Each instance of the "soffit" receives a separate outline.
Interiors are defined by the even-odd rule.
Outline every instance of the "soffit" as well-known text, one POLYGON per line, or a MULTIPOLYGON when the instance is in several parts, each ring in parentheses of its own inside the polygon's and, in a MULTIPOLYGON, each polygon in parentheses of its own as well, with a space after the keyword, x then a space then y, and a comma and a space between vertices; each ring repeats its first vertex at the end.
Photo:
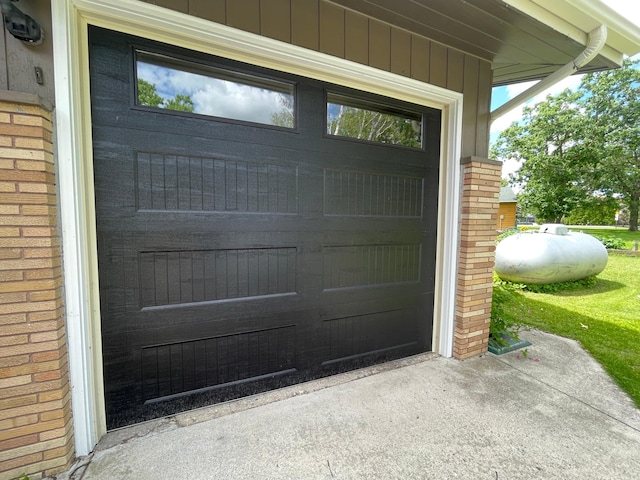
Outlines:
POLYGON ((542 78, 568 63, 583 51, 588 40, 588 32, 605 22, 609 30, 608 41, 601 54, 581 70, 582 73, 617 67, 624 55, 633 55, 640 51, 640 29, 596 0, 353 0, 332 0, 334 3, 491 62, 493 73, 493 85, 500 85, 542 78))

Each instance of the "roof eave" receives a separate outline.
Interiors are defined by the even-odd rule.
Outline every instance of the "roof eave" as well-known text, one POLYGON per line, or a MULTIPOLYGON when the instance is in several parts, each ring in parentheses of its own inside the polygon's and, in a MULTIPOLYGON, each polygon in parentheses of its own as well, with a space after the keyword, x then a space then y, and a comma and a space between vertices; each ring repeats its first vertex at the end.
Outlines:
POLYGON ((588 43, 588 32, 599 25, 605 24, 609 30, 610 34, 606 44, 600 54, 615 65, 621 65, 626 56, 632 56, 640 52, 640 28, 623 16, 606 5, 597 0, 502 0, 508 5, 545 24, 562 34, 583 45, 588 43))

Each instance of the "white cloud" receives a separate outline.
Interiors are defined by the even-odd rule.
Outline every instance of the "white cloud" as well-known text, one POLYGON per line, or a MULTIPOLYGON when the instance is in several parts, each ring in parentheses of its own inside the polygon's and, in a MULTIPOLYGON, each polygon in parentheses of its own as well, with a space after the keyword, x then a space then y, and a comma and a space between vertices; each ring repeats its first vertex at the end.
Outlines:
POLYGON ((204 87, 193 93, 192 99, 196 105, 196 112, 204 114, 270 124, 273 114, 283 109, 283 105, 280 101, 280 95, 276 92, 256 88, 225 81, 210 81, 204 87))
POLYGON ((177 94, 188 95, 194 103, 194 112, 207 115, 268 124, 272 124, 272 115, 284 109, 281 93, 267 89, 243 84, 170 68, 139 62, 137 66, 138 77, 154 85, 158 94, 165 99, 173 98, 177 94))

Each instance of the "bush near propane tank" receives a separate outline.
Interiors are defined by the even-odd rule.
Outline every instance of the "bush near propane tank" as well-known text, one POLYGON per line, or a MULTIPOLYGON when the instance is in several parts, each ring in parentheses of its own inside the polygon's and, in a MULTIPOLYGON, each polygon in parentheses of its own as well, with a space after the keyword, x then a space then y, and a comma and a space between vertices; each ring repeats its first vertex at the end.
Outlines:
POLYGON ((524 232, 509 236, 500 242, 496 247, 495 270, 501 279, 519 283, 543 285, 553 283, 579 280, 586 277, 599 274, 605 268, 608 258, 607 250, 601 242, 590 235, 578 232, 570 232, 564 224, 542 224, 538 232, 524 232))

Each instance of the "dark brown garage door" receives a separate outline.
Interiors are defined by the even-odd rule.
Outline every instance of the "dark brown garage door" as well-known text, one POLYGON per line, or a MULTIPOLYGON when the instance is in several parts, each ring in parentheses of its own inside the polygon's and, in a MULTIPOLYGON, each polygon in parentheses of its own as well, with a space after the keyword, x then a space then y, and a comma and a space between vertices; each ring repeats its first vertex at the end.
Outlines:
POLYGON ((373 362, 431 350, 440 126, 438 111, 101 30, 91 30, 90 58, 95 188, 105 392, 109 428, 297 382, 373 362), (282 109, 261 116, 249 111, 270 96, 279 99, 282 109), (399 120, 404 132, 379 129, 374 135, 371 123, 399 120), (207 83, 209 76, 218 82, 219 92, 207 83), (241 91, 246 92, 235 101, 228 100, 241 91))

